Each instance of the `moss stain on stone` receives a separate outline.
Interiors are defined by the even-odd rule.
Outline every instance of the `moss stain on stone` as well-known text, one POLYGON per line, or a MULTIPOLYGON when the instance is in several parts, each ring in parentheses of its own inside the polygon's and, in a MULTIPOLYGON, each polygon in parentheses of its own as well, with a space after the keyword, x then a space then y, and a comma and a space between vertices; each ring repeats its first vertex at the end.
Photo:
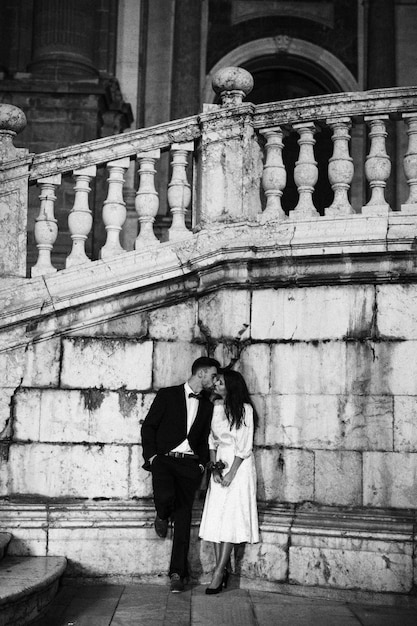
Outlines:
POLYGON ((132 391, 127 391, 124 389, 120 389, 118 392, 118 398, 119 408, 121 413, 124 417, 128 417, 137 405, 138 399, 138 392, 132 391))
POLYGON ((85 408, 89 411, 94 411, 100 408, 104 400, 105 396, 105 392, 99 389, 93 388, 81 390, 81 394, 84 401, 85 408))

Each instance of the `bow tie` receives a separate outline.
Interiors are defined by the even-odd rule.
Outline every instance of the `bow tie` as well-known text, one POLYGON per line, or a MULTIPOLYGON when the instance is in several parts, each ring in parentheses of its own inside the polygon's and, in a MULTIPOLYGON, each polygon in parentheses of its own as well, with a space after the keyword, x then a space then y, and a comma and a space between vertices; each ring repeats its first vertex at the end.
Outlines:
POLYGON ((199 400, 203 397, 202 396, 201 394, 197 394, 192 392, 188 394, 188 397, 191 398, 195 398, 199 400))

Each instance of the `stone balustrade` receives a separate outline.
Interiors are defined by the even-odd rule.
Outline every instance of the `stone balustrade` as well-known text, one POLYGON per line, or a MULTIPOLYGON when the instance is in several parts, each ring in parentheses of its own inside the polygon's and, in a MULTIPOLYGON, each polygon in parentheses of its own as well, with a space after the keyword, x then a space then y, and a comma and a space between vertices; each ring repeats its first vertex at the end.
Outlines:
POLYGON ((16 225, 26 224, 28 183, 39 187, 39 213, 35 221, 34 236, 38 253, 37 261, 31 269, 31 277, 56 272, 51 256, 58 234, 58 225, 55 213, 56 192, 64 174, 72 174, 74 182, 74 203, 68 219, 69 240, 65 268, 91 263, 85 251, 85 242, 91 236, 93 219, 89 203, 89 192, 99 165, 108 168, 107 195, 102 208, 102 216, 107 238, 98 255, 103 261, 125 253, 119 236, 127 217, 123 191, 126 172, 132 160, 136 162, 138 181, 135 204, 138 222, 138 232, 134 246, 137 251, 160 244, 153 227, 160 206, 155 179, 162 151, 171 152, 171 172, 167 187, 167 201, 173 220, 167 236, 170 241, 179 241, 193 235, 186 223, 186 212, 191 211, 193 229, 209 228, 222 222, 287 223, 356 215, 383 216, 394 211, 410 214, 417 214, 417 87, 335 94, 259 105, 242 104, 242 99, 252 89, 252 77, 241 68, 225 68, 212 80, 223 104, 211 106, 200 115, 28 157, 15 149, 10 138, 22 128, 21 112, 13 107, 1 104, 0 151, 0 202, 6 202, 11 193, 16 205, 15 210, 7 212, 6 229, 12 236, 4 237, 2 275, 23 275, 22 244, 17 247, 16 225), (408 193, 396 206, 390 206, 384 194, 394 162, 386 150, 387 123, 391 119, 403 125, 408 136, 408 146, 402 158, 408 193), (319 176, 316 149, 316 138, 322 129, 330 129, 334 151, 327 164, 328 182, 333 192, 333 201, 323 208, 315 207, 314 194, 319 176), (365 126, 369 133, 369 150, 362 162, 349 153, 354 130, 365 126), (291 133, 297 133, 298 157, 293 167, 285 159, 286 138, 291 133), (298 197, 295 205, 283 210, 282 199, 290 174, 294 181, 298 197), (352 198, 351 188, 355 175, 363 191, 352 198), (369 200, 363 202, 367 189, 369 200), (194 177, 190 181, 191 164, 194 177))

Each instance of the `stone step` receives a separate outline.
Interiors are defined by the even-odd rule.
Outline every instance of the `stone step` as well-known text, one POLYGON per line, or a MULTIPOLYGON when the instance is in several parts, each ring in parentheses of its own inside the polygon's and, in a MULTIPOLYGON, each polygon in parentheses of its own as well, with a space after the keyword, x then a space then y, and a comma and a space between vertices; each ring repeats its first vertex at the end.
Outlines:
POLYGON ((4 557, 7 547, 12 537, 10 533, 1 532, 0 535, 0 561, 4 557))
POLYGON ((60 578, 65 570, 67 561, 64 557, 44 557, 6 556, 0 563, 0 626, 22 626, 28 624, 40 615, 48 606, 57 592, 60 578))

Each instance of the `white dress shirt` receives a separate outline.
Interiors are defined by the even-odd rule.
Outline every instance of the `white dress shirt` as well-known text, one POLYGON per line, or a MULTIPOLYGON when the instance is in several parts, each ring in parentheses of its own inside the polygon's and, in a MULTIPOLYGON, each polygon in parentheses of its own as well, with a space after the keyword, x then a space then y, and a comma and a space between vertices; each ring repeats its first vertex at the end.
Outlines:
MULTIPOLYGON (((189 397, 189 393, 195 393, 188 383, 187 381, 184 385, 186 403, 187 417, 187 436, 195 419, 197 414, 199 402, 198 398, 189 397)), ((171 451, 178 452, 189 454, 193 454, 193 451, 190 446, 187 438, 171 451)))

